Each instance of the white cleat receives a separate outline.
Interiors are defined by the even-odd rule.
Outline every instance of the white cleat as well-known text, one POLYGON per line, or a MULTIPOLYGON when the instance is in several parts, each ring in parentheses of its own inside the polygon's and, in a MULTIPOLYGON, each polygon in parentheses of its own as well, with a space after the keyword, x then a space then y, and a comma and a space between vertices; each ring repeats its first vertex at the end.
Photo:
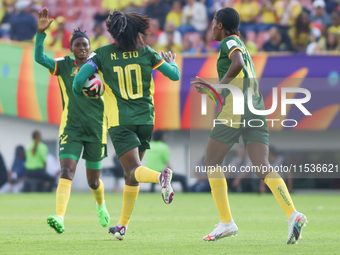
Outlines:
POLYGON ((162 196, 163 200, 166 204, 170 204, 171 203, 173 199, 174 193, 173 189, 171 185, 172 175, 172 170, 168 168, 166 168, 161 174, 160 180, 160 184, 162 189, 162 196))
POLYGON ((232 220, 228 223, 223 223, 221 222, 214 226, 216 226, 216 227, 210 234, 203 237, 203 240, 206 241, 216 241, 222 238, 232 236, 237 236, 238 232, 238 228, 236 224, 235 224, 233 220, 232 220))
POLYGON ((294 212, 288 221, 288 231, 287 244, 297 244, 299 239, 302 238, 301 234, 302 232, 302 228, 307 225, 305 224, 309 221, 307 221, 307 217, 303 214, 296 211, 294 211, 294 212))

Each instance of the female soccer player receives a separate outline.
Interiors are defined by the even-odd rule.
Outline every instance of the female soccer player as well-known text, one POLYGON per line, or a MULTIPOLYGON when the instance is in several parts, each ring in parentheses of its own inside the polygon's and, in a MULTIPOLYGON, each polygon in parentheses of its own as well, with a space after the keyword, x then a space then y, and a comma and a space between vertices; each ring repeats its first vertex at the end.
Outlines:
POLYGON ((54 60, 46 56, 43 51, 43 43, 46 36, 45 31, 50 25, 53 20, 49 18, 48 10, 44 7, 43 11, 39 14, 38 31, 36 35, 35 54, 35 60, 37 62, 50 70, 51 74, 57 75, 62 95, 63 105, 63 110, 59 134, 60 139, 59 146, 59 155, 61 167, 61 176, 56 193, 56 215, 47 217, 47 223, 58 233, 64 233, 64 218, 71 191, 71 185, 82 150, 84 148, 83 157, 86 161, 86 169, 88 184, 90 187, 97 203, 97 211, 100 223, 104 228, 109 225, 110 217, 105 205, 104 194, 104 187, 103 182, 99 179, 102 159, 106 157, 106 134, 107 130, 104 115, 104 102, 101 100, 96 100, 84 97, 79 98, 74 96, 72 92, 72 84, 74 78, 81 66, 87 62, 90 49, 89 39, 86 34, 79 29, 74 31, 71 41, 71 45, 70 49, 76 59, 72 59, 68 56, 54 60))
POLYGON ((82 88, 86 79, 98 71, 107 87, 104 95, 107 112, 109 132, 116 152, 125 172, 125 185, 123 193, 123 207, 120 220, 116 226, 109 229, 116 239, 123 239, 129 222, 129 218, 139 191, 139 183, 160 183, 162 188, 162 195, 165 203, 171 204, 174 193, 171 185, 172 171, 167 168, 161 174, 141 165, 141 160, 149 146, 154 123, 154 113, 153 96, 155 88, 152 76, 152 70, 157 69, 172 80, 178 80, 181 76, 175 61, 175 54, 162 53, 164 60, 152 49, 144 44, 141 36, 146 35, 146 31, 149 27, 149 19, 137 13, 125 13, 118 11, 112 11, 106 21, 107 29, 116 42, 97 49, 91 54, 89 62, 83 66, 74 80, 73 87, 75 95, 81 95, 82 88))
MULTIPOLYGON (((260 116, 251 114, 248 108, 247 99, 247 90, 250 86, 254 91, 252 99, 254 108, 260 110, 264 110, 264 105, 262 96, 259 90, 253 62, 244 44, 239 38, 238 34, 239 20, 239 14, 232 8, 223 8, 216 13, 213 22, 212 32, 215 40, 221 42, 220 54, 217 63, 217 69, 220 80, 220 84, 232 84, 239 87, 242 90, 245 97, 245 115, 233 115, 232 96, 229 90, 223 88, 222 93, 224 100, 222 108, 215 119, 224 119, 229 120, 227 124, 218 124, 212 130, 209 137, 204 166, 220 166, 225 156, 234 144, 238 142, 241 134, 248 154, 254 166, 258 166, 261 171, 257 173, 258 177, 264 180, 274 195, 276 199, 286 214, 288 219, 289 225, 287 245, 296 243, 301 233, 301 229, 307 221, 307 218, 302 214, 296 211, 289 193, 284 182, 278 173, 268 171, 269 167, 268 154, 269 134, 265 116, 260 116), (262 128, 252 128, 242 124, 255 117, 258 119, 262 119, 265 124, 262 128)), ((220 216, 220 222, 214 230, 203 238, 203 240, 212 241, 228 236, 232 236, 238 234, 238 228, 234 222, 230 211, 227 190, 227 184, 220 167, 216 167, 214 174, 212 170, 208 175, 213 197, 220 216)), ((208 87, 204 84, 211 85, 198 77, 199 81, 191 82, 196 85, 197 91, 202 93, 201 88, 208 87)))

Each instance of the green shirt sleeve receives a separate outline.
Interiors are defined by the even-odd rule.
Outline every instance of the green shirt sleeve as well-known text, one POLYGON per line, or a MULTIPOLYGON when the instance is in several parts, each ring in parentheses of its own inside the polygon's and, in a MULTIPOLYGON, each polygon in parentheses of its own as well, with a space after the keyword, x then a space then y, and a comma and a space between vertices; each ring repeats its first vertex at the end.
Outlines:
POLYGON ((230 55, 236 50, 240 50, 242 52, 241 46, 233 37, 229 37, 225 39, 227 40, 221 42, 221 49, 228 57, 230 60, 230 55))
POLYGON ((83 86, 87 79, 93 75, 94 75, 95 71, 92 64, 87 63, 81 67, 74 79, 73 83, 72 88, 74 95, 78 97, 82 96, 82 90, 83 86))
POLYGON ((163 75, 174 81, 176 81, 180 79, 180 72, 176 63, 168 63, 154 50, 151 47, 147 46, 147 48, 151 54, 151 61, 152 69, 156 69, 160 71, 163 75))
POLYGON ((165 62, 156 69, 161 72, 164 76, 168 77, 170 80, 174 81, 178 81, 180 78, 180 72, 178 68, 177 64, 172 62, 168 63, 165 62))
POLYGON ((151 63, 152 69, 158 69, 161 65, 165 63, 165 62, 161 56, 154 50, 151 47, 147 46, 147 50, 150 52, 151 56, 150 61, 151 59, 151 63))
POLYGON ((56 62, 54 59, 50 58, 44 54, 44 42, 46 35, 47 34, 41 34, 37 32, 36 34, 35 51, 35 61, 43 66, 47 68, 53 73, 55 72, 56 66, 56 62))

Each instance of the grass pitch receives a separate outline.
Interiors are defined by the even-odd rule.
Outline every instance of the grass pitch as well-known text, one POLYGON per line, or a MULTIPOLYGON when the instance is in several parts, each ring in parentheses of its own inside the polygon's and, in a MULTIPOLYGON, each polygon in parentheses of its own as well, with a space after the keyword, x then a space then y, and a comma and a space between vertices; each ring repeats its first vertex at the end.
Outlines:
MULTIPOLYGON (((176 194, 171 205, 164 204, 160 194, 141 193, 135 205, 127 234, 124 241, 115 241, 111 235, 107 234, 107 229, 100 226, 96 213, 94 198, 91 193, 72 193, 65 219, 65 230, 64 234, 58 234, 46 224, 46 217, 55 212, 55 194, 40 194, 0 195, 0 254, 339 254, 340 248, 340 223, 339 219, 340 205, 340 195, 293 195, 293 199, 297 208, 307 216, 309 222, 303 231, 303 237, 297 245, 286 246, 287 228, 286 217, 272 195, 242 194, 230 194, 230 201, 233 217, 239 228, 238 237, 226 238, 210 243, 202 241, 203 236, 209 233, 219 221, 218 214, 210 194, 176 194)), ((106 193, 106 199, 107 207, 111 216, 111 225, 115 225, 119 219, 122 201, 122 194, 112 194, 106 193)))

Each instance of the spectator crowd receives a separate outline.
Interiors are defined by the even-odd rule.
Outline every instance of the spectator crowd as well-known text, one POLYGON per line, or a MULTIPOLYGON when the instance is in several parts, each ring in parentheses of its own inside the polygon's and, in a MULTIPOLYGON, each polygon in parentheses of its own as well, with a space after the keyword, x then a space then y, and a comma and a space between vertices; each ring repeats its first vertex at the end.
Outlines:
POLYGON ((27 192, 41 192, 46 191, 51 192, 56 186, 56 181, 60 174, 60 166, 55 156, 48 152, 48 148, 41 140, 41 133, 37 130, 32 133, 32 141, 26 148, 22 145, 18 145, 15 150, 15 157, 11 168, 8 170, 0 152, 0 194, 12 192, 14 193, 27 192))
POLYGON ((240 35, 252 55, 259 51, 270 52, 283 52, 287 51, 302 52, 309 54, 320 54, 330 51, 338 51, 340 47, 340 6, 338 0, 305 0, 301 1, 293 0, 155 0, 92 0, 74 1, 58 0, 54 1, 24 0, 2 0, 0 14, 0 37, 16 41, 33 41, 37 27, 38 12, 45 6, 59 11, 52 11, 55 15, 53 24, 47 32, 46 45, 58 49, 68 49, 70 45, 70 39, 72 31, 69 19, 77 19, 79 24, 90 29, 92 51, 112 41, 104 29, 104 22, 110 10, 118 9, 125 11, 135 11, 147 15, 151 20, 148 36, 143 40, 157 51, 170 50, 179 53, 187 54, 219 52, 219 43, 214 41, 211 32, 211 25, 215 12, 224 7, 233 7, 239 12, 241 21, 240 35), (81 9, 85 7, 91 8, 92 4, 95 11, 92 16, 94 22, 80 22, 87 20, 82 15, 87 12, 81 9))

